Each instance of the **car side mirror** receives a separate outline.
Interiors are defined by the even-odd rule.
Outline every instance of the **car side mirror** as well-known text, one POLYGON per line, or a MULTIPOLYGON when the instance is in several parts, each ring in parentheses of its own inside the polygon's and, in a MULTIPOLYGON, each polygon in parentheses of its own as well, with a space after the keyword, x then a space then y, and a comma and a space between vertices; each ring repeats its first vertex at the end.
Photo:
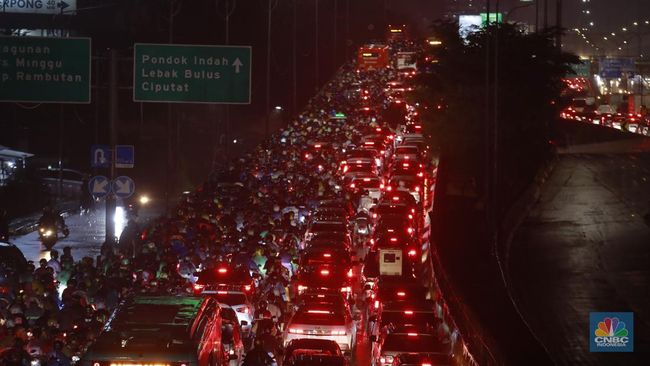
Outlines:
POLYGON ((242 326, 246 326, 248 325, 248 321, 242 320, 241 323, 242 326))
POLYGON ((373 342, 377 342, 377 337, 376 335, 372 335, 371 337, 370 335, 370 341, 373 342))

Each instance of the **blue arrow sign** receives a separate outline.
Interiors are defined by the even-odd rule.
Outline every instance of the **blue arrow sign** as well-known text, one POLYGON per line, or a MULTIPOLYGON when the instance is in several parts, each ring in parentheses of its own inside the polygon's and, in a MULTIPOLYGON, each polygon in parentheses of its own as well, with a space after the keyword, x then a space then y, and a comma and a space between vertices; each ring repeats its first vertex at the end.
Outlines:
POLYGON ((125 176, 121 176, 114 179, 112 186, 113 192, 117 197, 122 198, 127 198, 134 194, 135 189, 135 185, 133 180, 129 177, 125 176))
POLYGON ((91 148, 91 160, 90 158, 92 168, 106 168, 110 167, 111 159, 111 151, 109 146, 103 145, 93 145, 91 148))
POLYGON ((115 145, 115 168, 134 168, 134 145, 115 145))
POLYGON ((104 176, 96 176, 89 180, 88 187, 89 191, 92 196, 96 198, 103 198, 107 196, 110 192, 111 188, 110 182, 108 178, 104 176))

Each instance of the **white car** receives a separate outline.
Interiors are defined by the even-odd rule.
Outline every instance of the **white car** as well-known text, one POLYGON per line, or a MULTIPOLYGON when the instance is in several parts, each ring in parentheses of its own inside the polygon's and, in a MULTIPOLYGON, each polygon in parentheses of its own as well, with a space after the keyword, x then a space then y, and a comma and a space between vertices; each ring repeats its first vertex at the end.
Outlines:
POLYGON ((307 304, 296 312, 289 321, 283 335, 283 343, 285 347, 293 340, 306 338, 331 340, 336 342, 343 352, 349 353, 353 350, 356 340, 356 323, 349 312, 342 311, 340 307, 325 304, 311 305, 307 304))
POLYGON ((246 293, 238 291, 226 291, 218 290, 214 291, 208 290, 203 291, 203 296, 208 296, 216 298, 219 303, 227 305, 235 311, 241 330, 243 336, 247 337, 250 333, 252 326, 254 309, 248 298, 246 293))

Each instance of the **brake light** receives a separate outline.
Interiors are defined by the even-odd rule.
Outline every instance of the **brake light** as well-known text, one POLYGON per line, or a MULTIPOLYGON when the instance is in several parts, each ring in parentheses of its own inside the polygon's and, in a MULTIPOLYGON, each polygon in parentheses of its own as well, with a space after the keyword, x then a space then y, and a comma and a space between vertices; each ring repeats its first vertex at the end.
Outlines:
POLYGON ((374 308, 377 309, 378 309, 380 304, 378 300, 375 300, 374 304, 374 308))
POLYGON ((409 310, 405 310, 404 313, 404 314, 409 315, 413 315, 413 311, 409 310))
POLYGON ((370 182, 371 180, 371 178, 363 178, 363 181, 366 182, 370 182))
POLYGON ((415 249, 412 249, 408 251, 408 256, 411 256, 412 257, 416 255, 417 253, 415 249))
POLYGON ((305 291, 308 287, 302 285, 298 285, 298 291, 300 292, 305 291))
POLYGON ((420 172, 416 175, 419 177, 423 177, 424 175, 424 173, 422 172, 420 172))
POLYGON ((350 268, 347 274, 347 277, 350 278, 354 277, 353 276, 353 270, 351 269, 350 268))
POLYGON ((315 143, 314 148, 318 149, 322 147, 322 145, 320 144, 316 144, 315 143))
POLYGON ((251 286, 249 285, 245 285, 244 288, 245 291, 249 291, 251 290, 251 286))
POLYGON ((352 189, 356 188, 356 184, 355 183, 351 183, 350 186, 350 188, 354 188, 352 189))
POLYGON ((394 237, 391 237, 390 240, 392 242, 397 242, 398 239, 394 237))
POLYGON ((380 189, 384 190, 383 189, 385 188, 385 186, 382 182, 380 185, 380 189))
POLYGON ((420 187, 418 186, 416 186, 415 189, 416 192, 419 192, 420 191, 420 187))
POLYGON ((217 291, 217 294, 221 295, 225 295, 229 293, 226 291, 217 291))
POLYGON ((365 143, 364 141, 364 145, 374 145, 374 141, 366 141, 365 143))
POLYGON ((326 269, 322 270, 320 272, 321 275, 326 276, 330 274, 330 271, 326 269))
MULTIPOLYGON (((413 228, 409 227, 407 230, 408 233, 411 234, 413 233, 413 228)), ((410 218, 412 218, 411 214, 410 216, 409 214, 410 218)))
POLYGON ((402 291, 398 291, 397 294, 398 297, 405 297, 406 295, 406 293, 402 291))
POLYGON ((330 314, 330 312, 326 310, 308 310, 307 313, 316 314, 330 314))
POLYGON ((351 291, 351 287, 349 286, 345 286, 347 287, 342 287, 341 290, 341 292, 345 292, 350 293, 351 291))
POLYGON ((411 165, 408 163, 403 163, 403 165, 402 163, 403 167, 408 167, 411 165))
POLYGON ((432 366, 432 364, 430 363, 422 363, 421 366, 432 366))
POLYGON ((294 334, 302 334, 305 332, 301 329, 295 328, 289 328, 289 333, 294 334))
POLYGON ((377 132, 381 132, 383 130, 379 127, 378 127, 374 130, 377 132))
POLYGON ((418 333, 408 333, 406 334, 410 337, 417 337, 418 335, 418 333))
POLYGON ((393 201, 399 201, 400 199, 400 197, 398 196, 394 196, 393 199, 393 201))
POLYGON ((377 218, 377 214, 375 213, 374 212, 372 216, 374 220, 375 219, 377 218))
POLYGON ((218 273, 227 273, 228 271, 228 269, 226 268, 219 268, 218 271, 218 273))
POLYGON ((390 192, 391 190, 392 192, 392 185, 391 187, 390 185, 386 187, 386 190, 390 192))
POLYGON ((331 254, 329 253, 325 253, 324 252, 323 257, 327 258, 331 258, 331 254))
POLYGON ((197 292, 202 292, 205 287, 205 285, 201 284, 194 284, 193 287, 194 291, 197 292))

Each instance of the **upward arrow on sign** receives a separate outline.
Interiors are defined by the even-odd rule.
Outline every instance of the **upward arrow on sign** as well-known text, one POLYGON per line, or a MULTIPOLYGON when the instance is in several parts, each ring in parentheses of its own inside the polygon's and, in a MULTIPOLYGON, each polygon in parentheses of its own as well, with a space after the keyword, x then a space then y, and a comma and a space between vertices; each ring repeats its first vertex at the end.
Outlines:
POLYGON ((240 67, 244 65, 243 64, 239 58, 236 58, 233 63, 233 65, 235 68, 235 73, 240 73, 240 67))

